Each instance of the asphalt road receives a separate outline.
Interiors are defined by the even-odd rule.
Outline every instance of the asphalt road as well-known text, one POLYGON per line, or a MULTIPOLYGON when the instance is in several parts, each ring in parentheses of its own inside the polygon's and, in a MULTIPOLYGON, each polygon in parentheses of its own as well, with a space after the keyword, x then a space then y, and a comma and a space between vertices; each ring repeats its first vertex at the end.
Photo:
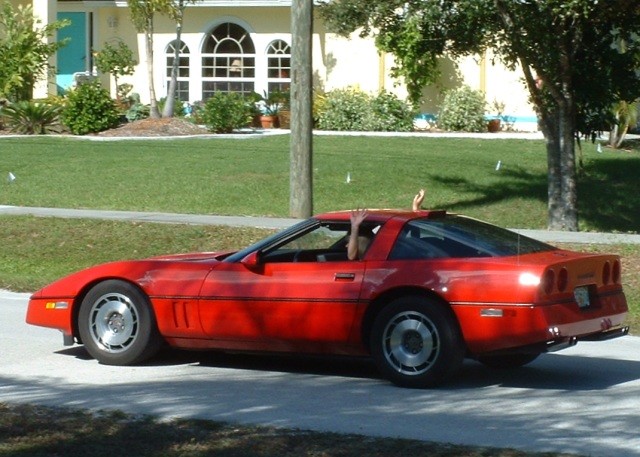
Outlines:
POLYGON ((640 456, 640 338, 630 336, 602 343, 583 343, 559 353, 544 355, 527 367, 512 371, 492 371, 474 362, 466 362, 460 375, 446 386, 432 390, 412 390, 398 388, 379 378, 374 368, 367 361, 300 357, 295 358, 167 351, 149 365, 134 367, 108 367, 88 358, 82 347, 64 348, 58 331, 25 325, 24 318, 28 295, 0 292, 0 402, 23 402, 93 409, 118 409, 131 413, 151 414, 163 417, 193 417, 243 423, 257 423, 285 427, 488 446, 511 447, 525 450, 569 452, 595 456, 640 456))

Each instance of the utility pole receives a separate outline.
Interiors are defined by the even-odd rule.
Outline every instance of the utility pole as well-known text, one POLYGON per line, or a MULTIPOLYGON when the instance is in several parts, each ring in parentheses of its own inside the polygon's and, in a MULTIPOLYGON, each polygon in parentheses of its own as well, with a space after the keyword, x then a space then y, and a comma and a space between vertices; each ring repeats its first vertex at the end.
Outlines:
POLYGON ((297 218, 306 218, 311 216, 313 208, 312 187, 313 182, 312 169, 312 44, 313 22, 313 0, 292 0, 291 13, 292 55, 292 74, 290 98, 291 108, 290 172, 290 216, 297 218))

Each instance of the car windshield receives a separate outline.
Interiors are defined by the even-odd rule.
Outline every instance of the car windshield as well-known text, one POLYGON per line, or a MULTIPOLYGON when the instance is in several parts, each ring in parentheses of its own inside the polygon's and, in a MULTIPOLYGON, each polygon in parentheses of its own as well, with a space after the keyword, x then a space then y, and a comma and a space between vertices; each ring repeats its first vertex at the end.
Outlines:
POLYGON ((265 249, 272 245, 294 237, 300 232, 304 232, 313 227, 319 225, 319 221, 312 218, 293 225, 285 230, 274 234, 229 256, 224 259, 225 262, 238 262, 254 251, 265 249))
POLYGON ((515 232, 470 218, 454 215, 447 215, 440 218, 425 218, 409 221, 401 231, 390 254, 390 259, 415 259, 512 256, 547 251, 556 249, 555 247, 519 234, 515 232))
MULTIPOLYGON (((347 245, 351 226, 349 220, 331 221, 321 221, 313 218, 295 225, 286 230, 268 237, 257 243, 233 254, 224 259, 225 262, 238 262, 254 251, 260 251, 261 262, 267 263, 278 262, 305 262, 318 261, 322 262, 347 260, 347 245)), ((361 255, 363 255, 380 228, 380 223, 365 221, 360 227, 360 235, 358 239, 362 250, 361 255)))

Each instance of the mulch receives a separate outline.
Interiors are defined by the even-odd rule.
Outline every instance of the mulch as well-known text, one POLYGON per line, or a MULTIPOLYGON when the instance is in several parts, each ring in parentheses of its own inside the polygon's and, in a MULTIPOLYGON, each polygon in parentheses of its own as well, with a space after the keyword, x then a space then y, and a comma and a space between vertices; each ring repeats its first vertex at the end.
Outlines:
MULTIPOLYGON (((115 128, 94 134, 91 136, 108 137, 152 137, 175 136, 187 136, 209 134, 211 133, 205 127, 194 124, 184 119, 178 118, 162 118, 156 119, 148 118, 136 121, 124 123, 115 128)), ((0 135, 11 135, 15 133, 0 125, 0 135)))

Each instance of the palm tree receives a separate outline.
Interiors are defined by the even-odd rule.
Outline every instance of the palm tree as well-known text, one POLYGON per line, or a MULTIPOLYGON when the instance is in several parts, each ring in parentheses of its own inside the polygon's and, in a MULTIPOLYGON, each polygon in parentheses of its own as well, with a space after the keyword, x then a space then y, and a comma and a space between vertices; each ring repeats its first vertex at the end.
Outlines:
POLYGON ((638 110, 640 107, 640 99, 633 102, 629 102, 621 101, 614 105, 613 110, 613 114, 615 118, 615 122, 610 133, 609 145, 614 148, 619 148, 624 140, 629 128, 636 125, 638 120, 638 110))

